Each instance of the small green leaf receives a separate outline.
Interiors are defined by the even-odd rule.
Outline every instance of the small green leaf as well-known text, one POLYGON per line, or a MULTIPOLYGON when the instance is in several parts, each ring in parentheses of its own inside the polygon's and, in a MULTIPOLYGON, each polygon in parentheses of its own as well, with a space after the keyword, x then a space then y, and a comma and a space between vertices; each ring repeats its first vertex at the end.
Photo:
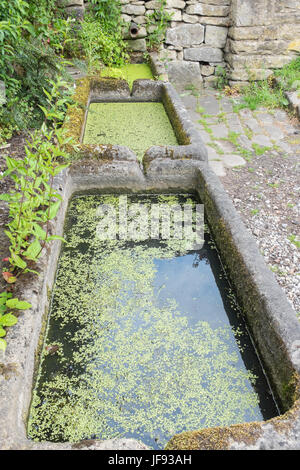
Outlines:
POLYGON ((55 203, 51 204, 49 212, 49 220, 53 219, 56 215, 60 206, 60 201, 56 201, 55 203))
POLYGON ((6 332, 0 325, 0 338, 6 336, 6 332))
POLYGON ((7 344, 5 340, 1 338, 0 339, 0 350, 5 351, 7 344))
POLYGON ((23 301, 20 301, 16 298, 8 300, 6 304, 8 308, 14 309, 25 310, 29 308, 31 308, 31 304, 27 302, 23 301))
POLYGON ((6 314, 1 317, 0 318, 0 325, 7 327, 8 327, 12 326, 16 324, 18 320, 17 317, 12 314, 8 313, 10 314, 6 314))
POLYGON ((38 240, 36 238, 35 241, 29 245, 29 246, 25 252, 22 254, 27 258, 32 260, 36 260, 42 249, 40 244, 38 240))
POLYGON ((27 263, 19 256, 14 253, 13 253, 11 257, 12 260, 15 265, 21 269, 25 269, 27 265, 27 263))
POLYGON ((53 236, 49 236, 46 240, 46 242, 49 242, 53 240, 59 240, 63 242, 67 242, 66 241, 63 237, 56 235, 51 235, 53 236))

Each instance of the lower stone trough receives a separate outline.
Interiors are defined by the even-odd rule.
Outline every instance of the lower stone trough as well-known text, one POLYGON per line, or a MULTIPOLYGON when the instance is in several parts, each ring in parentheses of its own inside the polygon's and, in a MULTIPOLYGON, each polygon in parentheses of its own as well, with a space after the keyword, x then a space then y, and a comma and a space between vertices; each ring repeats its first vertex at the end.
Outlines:
MULTIPOLYGON (((284 295, 262 258, 252 237, 247 231, 218 179, 207 165, 205 148, 173 87, 168 83, 146 80, 136 80, 131 93, 126 82, 107 79, 87 78, 76 88, 80 109, 70 111, 68 131, 78 141, 77 158, 54 182, 64 201, 52 227, 53 233, 66 236, 63 248, 55 241, 39 260, 40 277, 28 277, 19 295, 32 303, 32 309, 21 316, 17 325, 8 332, 8 349, 0 362, 2 403, 0 414, 0 449, 144 449, 148 448, 187 449, 296 448, 300 433, 299 398, 300 325, 284 295), (137 155, 125 145, 83 143, 90 103, 129 102, 163 103, 177 141, 170 145, 155 145, 137 155), (127 208, 139 203, 150 210, 159 203, 166 209, 176 207, 182 215, 184 207, 196 208, 203 203, 205 222, 204 241, 185 245, 181 238, 159 240, 156 236, 135 240, 112 236, 108 241, 99 236, 99 224, 112 208, 106 227, 113 228, 123 209, 120 200, 127 208), (14 399, 13 407, 8 400, 12 395, 14 399)), ((119 229, 126 230, 124 220, 119 229)))

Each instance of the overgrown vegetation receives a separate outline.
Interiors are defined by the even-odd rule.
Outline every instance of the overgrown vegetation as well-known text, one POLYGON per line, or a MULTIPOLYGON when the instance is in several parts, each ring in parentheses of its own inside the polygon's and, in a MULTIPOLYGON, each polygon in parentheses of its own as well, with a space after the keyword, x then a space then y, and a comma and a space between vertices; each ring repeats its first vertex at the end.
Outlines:
POLYGON ((91 11, 81 22, 80 28, 74 19, 65 17, 63 9, 58 7, 56 0, 2 0, 0 7, 0 80, 5 83, 6 91, 6 106, 0 106, 0 144, 9 139, 14 131, 40 127, 43 121, 41 106, 46 107, 47 102, 44 90, 49 92, 51 88, 50 82, 62 76, 66 79, 65 68, 68 60, 74 58, 85 58, 90 68, 96 67, 100 64, 120 66, 124 64, 128 58, 121 32, 122 24, 120 20, 120 5, 119 0, 92 0, 91 11))
POLYGON ((158 8, 154 10, 154 12, 146 16, 147 26, 146 24, 147 34, 147 45, 149 49, 158 49, 165 37, 166 32, 168 25, 172 18, 172 14, 168 13, 165 9, 167 4, 166 0, 159 0, 160 4, 158 8))
MULTIPOLYGON (((65 136, 65 131, 61 126, 70 97, 66 92, 62 95, 61 91, 66 88, 67 83, 59 81, 48 82, 51 87, 50 92, 44 90, 47 106, 39 106, 44 115, 44 121, 40 129, 35 131, 30 137, 25 148, 25 154, 22 160, 6 156, 6 162, 7 168, 0 178, 10 177, 13 182, 13 186, 9 193, 0 194, 0 200, 8 202, 9 220, 5 233, 9 239, 10 244, 9 249, 10 255, 2 261, 9 263, 9 267, 2 272, 3 277, 8 284, 14 284, 22 273, 31 272, 35 273, 34 266, 41 254, 43 249, 50 241, 58 239, 63 240, 61 237, 50 233, 49 228, 49 223, 57 214, 62 198, 53 186, 54 177, 61 171, 69 165, 63 162, 67 156, 65 149, 66 145, 71 143, 65 136)), ((0 330, 0 337, 6 334, 2 327, 12 326, 16 321, 12 313, 8 318, 6 312, 7 307, 19 308, 23 305, 31 306, 27 303, 18 303, 13 307, 12 301, 5 301, 8 297, 4 291, 1 295, 0 330)), ((6 342, 1 338, 0 349, 5 350, 6 342)))
POLYGON ((12 137, 12 133, 24 130, 31 132, 24 149, 25 156, 22 160, 10 156, 6 157, 6 169, 0 178, 11 178, 13 185, 8 194, 1 194, 0 199, 8 204, 9 219, 5 233, 10 240, 9 255, 2 260, 7 264, 2 274, 4 279, 10 286, 0 297, 0 349, 4 350, 7 344, 3 338, 6 334, 4 327, 12 326, 18 320, 9 309, 29 308, 30 304, 14 299, 9 291, 21 274, 28 272, 36 272, 36 263, 47 243, 60 237, 50 232, 50 221, 56 216, 62 198, 53 185, 54 177, 67 166, 66 146, 71 144, 62 127, 67 109, 72 103, 73 84, 64 70, 70 59, 79 58, 85 60, 90 71, 101 66, 123 66, 128 57, 122 37, 123 24, 120 20, 121 9, 119 0, 91 0, 89 12, 78 27, 78 20, 64 16, 64 10, 56 0, 2 0, 0 6, 0 81, 5 84, 6 97, 0 104, 0 145, 12 137))
POLYGON ((0 295, 0 351, 4 351, 6 348, 6 341, 4 338, 6 335, 6 328, 12 326, 16 324, 18 320, 17 316, 13 312, 16 310, 26 310, 32 306, 28 302, 20 301, 16 298, 13 298, 12 294, 8 292, 2 292, 0 295))
POLYGON ((247 108, 254 110, 261 106, 272 109, 280 107, 285 109, 289 104, 289 103, 285 95, 285 91, 289 91, 295 87, 300 89, 300 57, 298 57, 282 68, 282 69, 275 71, 273 76, 261 81, 255 81, 250 77, 249 85, 245 87, 241 90, 242 96, 242 101, 235 106, 235 112, 243 108, 247 108))

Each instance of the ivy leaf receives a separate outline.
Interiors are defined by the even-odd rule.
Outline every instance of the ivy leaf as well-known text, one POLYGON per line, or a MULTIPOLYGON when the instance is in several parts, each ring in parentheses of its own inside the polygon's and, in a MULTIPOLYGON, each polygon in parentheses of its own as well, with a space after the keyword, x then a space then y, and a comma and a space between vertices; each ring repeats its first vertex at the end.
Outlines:
POLYGON ((0 339, 0 350, 5 351, 7 344, 5 340, 1 338, 0 339))

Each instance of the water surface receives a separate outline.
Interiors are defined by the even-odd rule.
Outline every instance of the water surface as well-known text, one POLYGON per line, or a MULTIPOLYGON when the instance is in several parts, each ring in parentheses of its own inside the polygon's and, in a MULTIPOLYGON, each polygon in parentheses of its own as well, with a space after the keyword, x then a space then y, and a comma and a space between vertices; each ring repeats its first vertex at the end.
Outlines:
POLYGON ((91 103, 88 112, 83 143, 96 145, 101 144, 121 145, 126 146, 133 150, 141 161, 146 150, 153 145, 179 145, 171 124, 162 103, 143 102, 133 103, 126 103, 118 102, 116 103, 91 103))
MULTIPOLYGON (((166 242, 162 240, 133 243, 117 240, 103 242, 97 237, 98 207, 100 203, 118 204, 115 196, 86 195, 73 198, 68 213, 65 236, 67 241, 61 254, 53 296, 49 323, 36 387, 34 391, 28 430, 29 436, 35 440, 60 442, 96 438, 133 437, 154 448, 163 448, 172 435, 183 431, 271 418, 278 413, 265 377, 239 311, 235 298, 222 267, 211 236, 206 231, 204 248, 190 252, 180 240, 166 242)), ((142 202, 195 203, 191 196, 129 196, 129 200, 142 202)))

